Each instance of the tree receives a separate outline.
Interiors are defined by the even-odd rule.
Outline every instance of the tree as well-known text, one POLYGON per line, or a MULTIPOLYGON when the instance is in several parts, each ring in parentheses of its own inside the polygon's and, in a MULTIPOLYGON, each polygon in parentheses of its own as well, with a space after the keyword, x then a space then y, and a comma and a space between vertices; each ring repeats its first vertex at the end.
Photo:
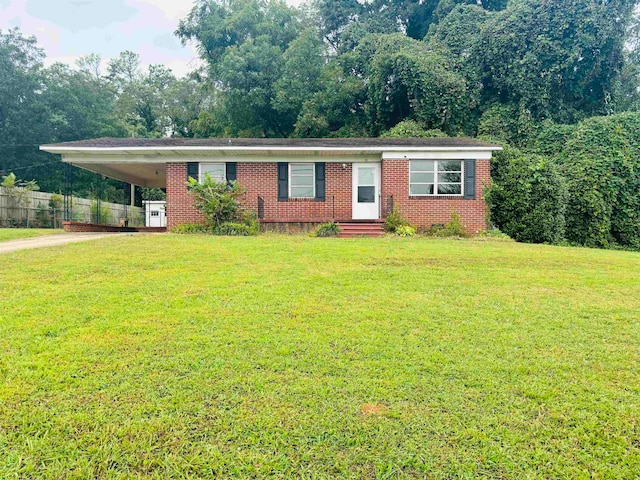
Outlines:
POLYGON ((0 123, 0 171, 18 171, 21 175, 36 176, 36 171, 30 167, 51 161, 38 150, 38 146, 49 141, 52 137, 49 119, 50 113, 42 95, 44 87, 42 76, 44 53, 38 46, 34 37, 26 37, 17 28, 4 32, 0 30, 0 115, 3 119, 0 123))
MULTIPOLYGON (((307 48, 309 41, 300 40, 299 47, 294 46, 287 61, 284 54, 306 25, 306 20, 300 11, 289 7, 282 1, 246 0, 234 2, 226 2, 211 0, 199 0, 186 19, 180 22, 177 32, 183 43, 193 42, 208 65, 207 73, 209 81, 223 92, 221 102, 228 125, 233 133, 254 136, 289 136, 298 113, 293 107, 285 108, 282 102, 278 103, 276 97, 279 87, 275 85, 281 80, 285 71, 289 73, 298 66, 295 50, 307 48)), ((299 98, 297 104, 302 104, 299 98)))
POLYGON ((492 16, 483 28, 471 56, 476 63, 482 84, 483 99, 486 104, 496 102, 522 105, 537 120, 550 119, 562 123, 571 123, 591 115, 605 113, 611 100, 614 82, 623 67, 623 51, 627 27, 630 23, 635 1, 619 0, 600 2, 589 0, 519 0, 512 3, 507 9, 492 16))
POLYGON ((617 245, 640 249, 640 113, 625 113, 604 117, 594 117, 578 124, 567 141, 565 147, 559 156, 570 193, 567 215, 567 238, 572 242, 593 247, 606 247, 617 245))
MULTIPOLYGON (((29 226, 29 213, 28 208, 31 202, 31 192, 36 191, 40 189, 35 180, 27 181, 19 180, 14 173, 9 173, 9 175, 3 177, 0 186, 4 188, 12 202, 14 207, 25 208, 25 222, 27 229, 29 226)), ((15 219, 16 221, 20 221, 22 219, 15 219)))
POLYGON ((421 124, 413 120, 404 120, 379 136, 382 138, 437 138, 448 137, 445 133, 440 130, 434 129, 427 129, 421 124))

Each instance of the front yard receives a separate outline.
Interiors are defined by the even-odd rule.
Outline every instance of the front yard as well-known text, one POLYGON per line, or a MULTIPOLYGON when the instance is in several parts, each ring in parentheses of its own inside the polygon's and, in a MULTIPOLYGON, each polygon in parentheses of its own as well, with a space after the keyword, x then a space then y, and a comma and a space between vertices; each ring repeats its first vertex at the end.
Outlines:
POLYGON ((493 242, 387 238, 342 240, 276 236, 241 238, 162 235, 118 237, 54 249, 31 250, 4 255, 0 292, 0 478, 291 477, 320 478, 639 478, 640 470, 640 254, 493 242))

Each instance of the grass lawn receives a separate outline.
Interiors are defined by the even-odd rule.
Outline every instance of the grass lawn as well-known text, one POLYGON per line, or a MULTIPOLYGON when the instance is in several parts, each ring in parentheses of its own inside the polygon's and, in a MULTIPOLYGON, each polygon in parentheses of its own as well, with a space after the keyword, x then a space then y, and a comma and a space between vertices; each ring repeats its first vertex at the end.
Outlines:
POLYGON ((5 241, 22 239, 40 236, 45 235, 55 234, 65 232, 61 229, 43 229, 11 228, 0 228, 0 242, 5 241))
POLYGON ((343 240, 300 237, 221 238, 159 235, 119 237, 49 249, 4 254, 0 290, 0 478, 195 478, 199 477, 364 478, 640 478, 640 254, 495 242, 384 238, 343 240))

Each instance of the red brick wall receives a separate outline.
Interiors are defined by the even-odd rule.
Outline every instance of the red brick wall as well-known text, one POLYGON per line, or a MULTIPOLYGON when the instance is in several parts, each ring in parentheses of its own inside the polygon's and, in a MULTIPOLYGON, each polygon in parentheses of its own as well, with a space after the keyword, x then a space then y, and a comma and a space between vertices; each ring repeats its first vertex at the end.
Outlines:
POLYGON ((180 224, 195 223, 203 223, 204 220, 201 214, 197 211, 193 205, 194 201, 186 186, 187 176, 187 163, 167 163, 166 194, 166 208, 167 228, 170 229, 180 224))
POLYGON ((285 202, 279 202, 277 198, 277 163, 237 163, 237 179, 240 185, 247 189, 246 200, 246 205, 257 211, 258 205, 258 196, 263 197, 265 208, 264 221, 301 222, 325 222, 333 220, 345 220, 351 218, 351 197, 352 193, 351 172, 351 164, 347 164, 346 168, 342 169, 342 164, 336 163, 326 163, 326 200, 321 202, 310 199, 290 199, 285 202))
POLYGON ((382 164, 382 192, 383 200, 392 194, 394 205, 408 221, 422 231, 434 224, 442 224, 450 222, 452 212, 457 212, 465 229, 471 234, 486 229, 487 206, 482 198, 484 186, 489 184, 490 176, 490 160, 476 160, 476 200, 466 200, 461 197, 412 197, 408 196, 409 182, 409 160, 384 160, 382 164))
MULTIPOLYGON (((264 199, 264 220, 272 222, 324 222, 334 220, 350 220, 352 215, 352 165, 348 163, 345 169, 341 163, 326 163, 326 201, 320 202, 310 199, 291 199, 285 203, 277 201, 277 163, 243 163, 237 163, 237 180, 247 191, 245 199, 247 207, 258 210, 258 195, 264 199)), ((410 223, 423 230, 434 224, 442 224, 449 221, 454 210, 460 215, 464 227, 472 234, 486 228, 486 206, 482 198, 482 190, 489 181, 489 160, 476 161, 477 189, 476 200, 465 200, 459 197, 408 197, 409 162, 405 160, 387 160, 382 162, 382 207, 384 212, 386 196, 393 195, 394 204, 410 223)), ((199 223, 204 219, 193 206, 193 199, 185 185, 187 176, 185 163, 172 163, 167 165, 167 219, 168 229, 183 223, 199 223)))

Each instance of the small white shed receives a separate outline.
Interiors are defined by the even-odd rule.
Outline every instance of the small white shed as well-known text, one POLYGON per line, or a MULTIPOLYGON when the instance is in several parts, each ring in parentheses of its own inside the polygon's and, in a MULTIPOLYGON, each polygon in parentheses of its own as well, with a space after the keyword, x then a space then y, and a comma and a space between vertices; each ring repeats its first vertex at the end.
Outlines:
POLYGON ((150 227, 166 227, 166 201, 143 201, 145 209, 145 226, 150 227))

